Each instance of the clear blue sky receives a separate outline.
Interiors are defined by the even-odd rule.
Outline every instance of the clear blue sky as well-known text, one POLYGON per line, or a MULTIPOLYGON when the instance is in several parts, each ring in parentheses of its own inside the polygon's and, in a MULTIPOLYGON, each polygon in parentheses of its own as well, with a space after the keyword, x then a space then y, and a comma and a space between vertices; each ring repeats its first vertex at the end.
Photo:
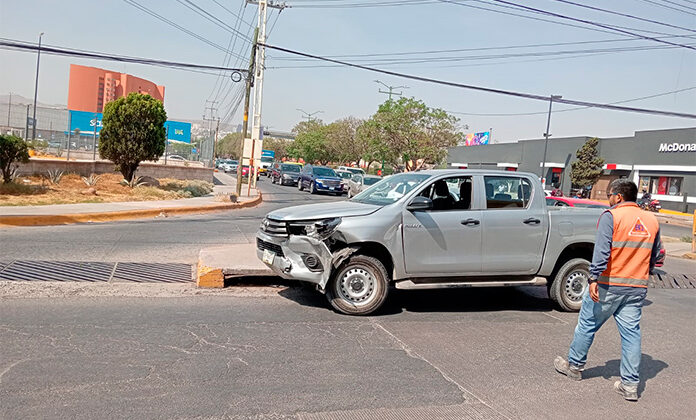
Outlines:
MULTIPOLYGON (((281 12, 268 43, 320 55, 366 54, 514 46, 534 44, 623 39, 627 37, 515 17, 439 2, 418 5, 369 8, 291 8, 281 12)), ((597 102, 613 102, 696 86, 696 51, 683 48, 668 48, 600 54, 560 59, 556 57, 522 57, 495 60, 433 61, 376 67, 462 83, 597 102)), ((366 119, 384 98, 374 80, 379 79, 388 84, 410 86, 403 93, 422 99, 430 106, 463 113, 486 114, 544 112, 548 105, 544 103, 439 86, 345 68, 315 67, 324 63, 286 60, 284 54, 269 49, 264 100, 264 124, 278 130, 289 130, 301 117, 298 107, 310 112, 325 111, 320 116, 325 122, 351 115, 366 119)), ((45 44, 126 55, 217 65, 223 64, 224 53, 134 8, 123 0, 83 1, 0 0, 0 37, 34 42, 43 30, 45 44)), ((215 76, 154 67, 42 55, 39 102, 67 104, 69 63, 97 66, 133 74, 166 86, 165 105, 170 118, 201 118, 205 104, 218 80, 215 76)), ((551 131, 555 137, 576 135, 627 136, 638 130, 696 126, 696 121, 598 110, 554 113, 551 131)), ((493 138, 501 142, 540 137, 545 129, 546 115, 496 117, 475 115, 458 115, 471 133, 493 128, 493 138)), ((684 6, 680 12, 639 0, 575 0, 588 4, 696 30, 696 1, 674 0, 684 6)), ((33 95, 35 54, 0 50, 0 94, 15 93, 28 97, 33 95)), ((174 0, 137 0, 162 15, 216 43, 227 46, 231 35, 174 0)), ((523 4, 586 19, 671 34, 686 34, 690 32, 586 10, 550 0, 532 0, 523 4)), ((645 39, 620 42, 519 49, 457 52, 412 56, 416 58, 481 56, 494 54, 604 48, 651 47, 662 45, 645 39)), ((696 113, 696 90, 627 104, 633 106, 696 113)), ((238 20, 211 0, 199 0, 194 3, 235 28, 238 20)), ((246 22, 256 25, 256 6, 249 5, 243 10, 241 0, 216 0, 236 13, 241 9, 246 22)), ((364 3, 368 0, 325 0, 323 4, 364 3)), ((457 0, 461 3, 493 8, 487 1, 457 0)), ((234 90, 221 105, 220 116, 226 115, 234 90)), ((695 38, 669 38, 671 41, 696 45, 695 38)), ((323 3, 310 0, 287 1, 297 6, 323 3)), ((249 50, 238 41, 234 50, 247 57, 249 50)), ((245 33, 251 28, 242 22, 239 29, 245 33)), ((238 112, 230 122, 242 122, 238 112)), ((276 21, 276 11, 271 14, 269 25, 276 21)), ((225 97, 227 87, 218 98, 225 97)))

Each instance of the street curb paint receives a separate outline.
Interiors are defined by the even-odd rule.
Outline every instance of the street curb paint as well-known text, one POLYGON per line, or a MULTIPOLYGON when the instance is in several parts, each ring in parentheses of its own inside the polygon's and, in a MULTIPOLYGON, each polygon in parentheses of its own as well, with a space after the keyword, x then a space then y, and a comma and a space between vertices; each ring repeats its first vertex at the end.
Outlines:
POLYGON ((94 213, 82 213, 55 215, 32 215, 0 216, 0 227, 39 226, 62 225, 81 223, 94 223, 141 219, 162 216, 196 214, 237 209, 243 208, 254 207, 262 202, 262 194, 258 190, 258 196, 251 200, 239 203, 226 203, 198 206, 163 208, 94 213))
POLYGON ((199 258, 197 269, 197 276, 196 281, 197 287, 206 288, 224 288, 224 275, 222 269, 220 268, 209 267, 201 263, 199 258))
POLYGON ((692 214, 685 213, 676 211, 661 209, 660 209, 659 213, 681 216, 692 217, 692 214))

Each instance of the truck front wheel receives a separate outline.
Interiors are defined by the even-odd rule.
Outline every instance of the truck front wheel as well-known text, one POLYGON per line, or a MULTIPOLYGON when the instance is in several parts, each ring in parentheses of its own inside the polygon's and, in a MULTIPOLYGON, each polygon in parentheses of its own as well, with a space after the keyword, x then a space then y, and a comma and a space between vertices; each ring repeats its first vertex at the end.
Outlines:
POLYGON ((571 312, 580 310, 582 303, 582 298, 587 288, 587 282, 590 275, 589 270, 590 262, 583 258, 575 258, 566 262, 557 272, 549 288, 549 296, 557 305, 561 310, 571 312))
POLYGON ((386 299, 389 286, 389 276, 383 264, 376 258, 363 255, 354 255, 341 265, 331 278, 327 288, 327 297, 333 308, 342 313, 350 315, 367 315, 379 309, 386 299))

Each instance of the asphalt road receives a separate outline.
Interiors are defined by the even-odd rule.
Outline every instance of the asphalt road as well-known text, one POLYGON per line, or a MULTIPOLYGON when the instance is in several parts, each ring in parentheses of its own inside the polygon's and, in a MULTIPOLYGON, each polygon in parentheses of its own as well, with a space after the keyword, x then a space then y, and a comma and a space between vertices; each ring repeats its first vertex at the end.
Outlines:
POLYGON ((328 309, 324 297, 309 289, 289 289, 276 296, 252 297, 196 296, 177 298, 124 298, 0 299, 0 418, 113 419, 287 419, 576 419, 597 418, 666 419, 696 418, 696 364, 692 355, 696 339, 696 290, 650 290, 644 311, 640 402, 627 403, 611 389, 619 373, 620 341, 613 321, 598 332, 582 382, 574 382, 554 372, 553 357, 566 354, 578 315, 553 311, 539 288, 449 290, 445 292, 393 292, 382 314, 366 318, 341 316, 328 309))
MULTIPOLYGON (((274 209, 295 205, 341 200, 346 198, 327 195, 311 195, 306 192, 299 192, 295 187, 274 185, 266 178, 262 177, 259 182, 264 201, 259 207, 211 214, 108 223, 58 226, 12 228, 0 230, 0 260, 32 260, 132 262, 196 263, 200 249, 209 246, 254 242, 254 235, 263 216, 274 209)), ((668 258, 663 271, 681 273, 696 273, 696 262, 672 258, 668 258)), ((678 237, 688 234, 690 229, 671 225, 661 225, 664 235, 678 237)))

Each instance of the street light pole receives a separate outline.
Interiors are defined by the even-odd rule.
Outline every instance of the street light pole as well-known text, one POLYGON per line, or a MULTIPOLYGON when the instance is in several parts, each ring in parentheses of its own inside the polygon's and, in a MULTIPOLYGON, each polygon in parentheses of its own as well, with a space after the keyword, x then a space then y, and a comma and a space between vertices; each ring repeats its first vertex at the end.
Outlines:
POLYGON ((397 96, 402 96, 404 92, 394 92, 395 89, 407 89, 410 87, 406 86, 390 86, 378 80, 373 81, 384 86, 389 90, 387 91, 382 91, 380 88, 377 92, 387 94, 389 95, 389 100, 393 99, 392 98, 392 95, 397 96))
POLYGON ((546 167, 546 163, 548 144, 548 140, 550 136, 550 125, 552 109, 553 100, 557 100, 563 97, 559 95, 551 95, 550 98, 548 115, 547 120, 547 125, 546 130, 544 134, 545 138, 544 152, 543 156, 543 160, 540 173, 541 183, 542 181, 542 187, 545 187, 545 175, 544 177, 546 167))
POLYGON ((303 118, 307 118, 308 122, 311 122, 313 116, 320 113, 322 113, 325 111, 316 111, 312 113, 309 113, 301 109, 297 108, 296 110, 297 110, 304 114, 303 118))
POLYGON ((34 100, 33 109, 32 140, 36 139, 36 114, 37 98, 38 86, 39 74, 40 56, 42 36, 45 34, 42 31, 39 36, 37 55, 37 64, 35 82, 34 100))

